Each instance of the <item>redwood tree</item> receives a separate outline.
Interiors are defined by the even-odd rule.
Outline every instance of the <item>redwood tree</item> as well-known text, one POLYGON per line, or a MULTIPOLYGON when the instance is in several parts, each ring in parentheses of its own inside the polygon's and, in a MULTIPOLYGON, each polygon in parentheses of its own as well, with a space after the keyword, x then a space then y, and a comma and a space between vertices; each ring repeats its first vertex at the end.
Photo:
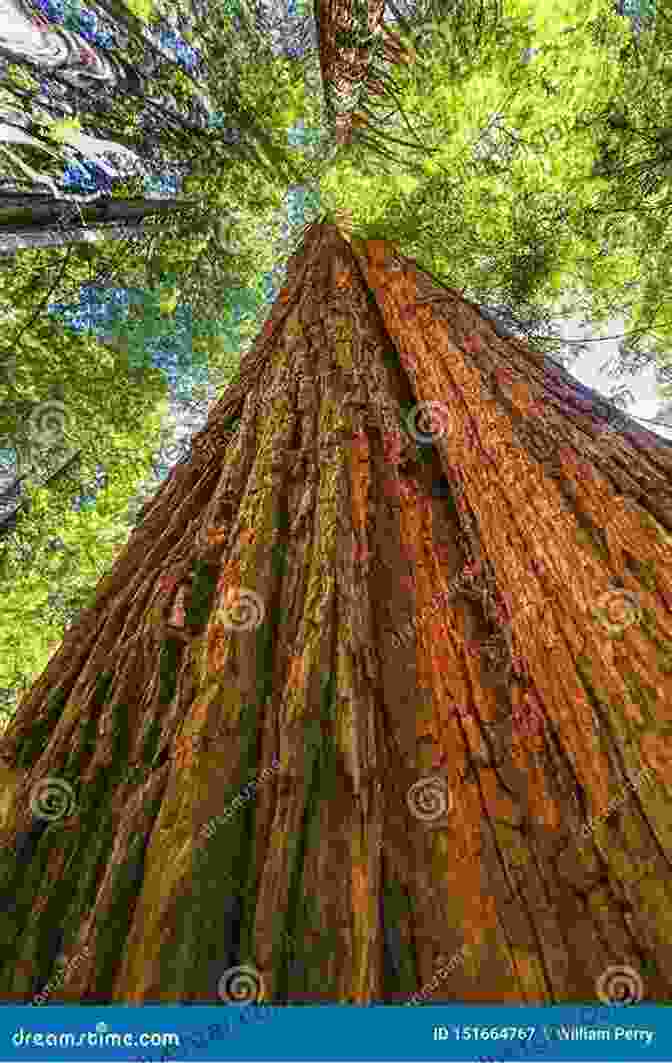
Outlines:
POLYGON ((560 1003, 603 999, 629 981, 636 1000, 669 1001, 672 985, 669 769, 672 691, 672 449, 616 411, 519 340, 502 338, 472 304, 435 282, 383 241, 350 242, 334 224, 310 225, 263 330, 184 461, 174 468, 85 612, 22 703, 2 742, 2 880, 0 999, 13 1001, 150 1003, 183 1001, 354 1002, 422 1000, 560 1003))

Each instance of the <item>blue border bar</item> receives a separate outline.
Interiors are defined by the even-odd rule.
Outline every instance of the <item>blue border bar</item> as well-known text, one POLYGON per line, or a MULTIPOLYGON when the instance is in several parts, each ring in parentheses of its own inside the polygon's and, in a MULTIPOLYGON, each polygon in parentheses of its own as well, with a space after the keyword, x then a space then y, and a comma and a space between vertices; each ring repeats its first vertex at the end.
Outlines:
POLYGON ((0 1060, 45 1061, 49 1063, 116 1060, 156 1063, 191 1060, 318 1061, 381 1061, 456 1060, 498 1063, 508 1060, 581 1061, 602 1060, 608 1063, 633 1060, 670 1061, 672 1057, 672 1006, 644 1004, 618 1005, 499 1006, 495 1005, 354 1006, 188 1005, 100 1006, 92 1004, 77 1006, 0 1005, 0 1060))

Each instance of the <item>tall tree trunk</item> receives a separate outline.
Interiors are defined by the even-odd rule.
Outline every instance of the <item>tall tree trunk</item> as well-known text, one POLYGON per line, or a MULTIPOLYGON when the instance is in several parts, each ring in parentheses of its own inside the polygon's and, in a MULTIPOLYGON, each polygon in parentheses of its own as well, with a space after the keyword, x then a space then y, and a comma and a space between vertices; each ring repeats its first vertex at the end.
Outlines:
POLYGON ((147 199, 139 197, 128 199, 106 197, 89 202, 38 196, 32 197, 36 202, 18 204, 12 200, 4 201, 0 194, 0 235, 13 231, 15 225, 23 230, 40 229, 53 225, 67 225, 82 219, 97 224, 113 222, 131 224, 137 223, 148 217, 156 215, 169 215, 198 205, 198 199, 147 199))
POLYGON ((25 196, 25 202, 0 195, 0 256, 15 254, 19 249, 95 242, 104 239, 123 239, 151 231, 144 224, 146 220, 153 219, 155 228, 161 216, 173 217, 198 205, 198 200, 154 199, 135 198, 126 200, 108 197, 90 202, 65 199, 59 200, 49 196, 25 196), (90 221, 91 227, 85 224, 90 221))
POLYGON ((382 241, 349 244, 333 224, 310 225, 266 324, 185 461, 175 467, 82 616, 22 703, 0 744, 3 805, 0 999, 25 1003, 46 984, 66 956, 50 1001, 163 1002, 241 1000, 399 1003, 417 992, 432 1000, 553 1003, 593 1000, 617 988, 611 968, 623 964, 648 1001, 668 1001, 672 985, 669 766, 672 692, 672 449, 625 418, 619 433, 608 422, 609 406, 518 340, 500 337, 473 305, 436 283, 382 241), (633 776, 632 791, 606 819, 610 798, 633 776))
POLYGON ((122 240, 146 232, 141 223, 132 225, 118 226, 99 225, 94 228, 69 227, 64 229, 48 229, 43 231, 27 230, 17 230, 11 233, 0 232, 0 256, 14 255, 18 250, 69 245, 75 243, 90 243, 105 240, 122 240))

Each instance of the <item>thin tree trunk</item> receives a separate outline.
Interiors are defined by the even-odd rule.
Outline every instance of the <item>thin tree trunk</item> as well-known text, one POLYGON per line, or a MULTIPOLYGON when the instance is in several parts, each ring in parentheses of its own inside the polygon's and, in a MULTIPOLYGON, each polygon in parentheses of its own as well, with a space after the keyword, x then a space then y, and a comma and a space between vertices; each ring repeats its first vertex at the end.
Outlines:
POLYGON ((132 225, 118 226, 109 226, 99 225, 95 227, 78 228, 74 227, 63 229, 41 231, 27 230, 19 230, 8 234, 0 232, 0 256, 14 255, 19 250, 29 248, 64 246, 75 243, 87 243, 127 239, 148 232, 141 223, 132 225))
POLYGON ((24 248, 66 245, 110 239, 122 239, 149 232, 144 223, 150 219, 155 219, 153 228, 158 226, 161 216, 178 215, 198 205, 198 200, 154 199, 140 199, 126 200, 106 197, 104 201, 97 200, 92 202, 54 199, 47 196, 26 196, 25 201, 9 199, 0 194, 0 256, 11 255, 24 248))
MULTIPOLYGON (((8 535, 15 529, 19 511, 23 509, 29 511, 30 503, 28 498, 20 498, 21 483, 26 477, 25 475, 16 478, 11 485, 0 493, 0 510, 7 504, 1 500, 6 499, 13 494, 16 494, 17 506, 7 515, 3 515, 0 519, 0 536, 8 535)), ((42 487, 52 485, 65 475, 78 463, 81 456, 81 451, 77 451, 67 457, 66 461, 40 483, 42 487)))
POLYGON ((22 230, 40 229, 64 223, 63 215, 67 213, 69 222, 79 219, 92 224, 110 222, 133 224, 147 217, 157 215, 167 215, 199 205, 197 200, 174 199, 120 199, 108 197, 92 202, 79 202, 65 198, 61 200, 46 197, 38 202, 27 204, 17 204, 13 202, 4 202, 0 194, 0 234, 13 231, 14 227, 20 226, 22 230))
POLYGON ((233 992, 272 1002, 402 1002, 418 992, 435 1001, 555 1003, 596 1000, 613 965, 628 965, 648 1002, 669 1001, 672 985, 669 763, 672 684, 672 449, 626 419, 619 433, 568 374, 515 339, 501 338, 473 304, 439 285, 382 241, 349 244, 334 225, 310 225, 264 328, 182 464, 177 464, 79 621, 26 696, 0 744, 4 791, 0 998, 27 1003, 53 977, 59 953, 65 956, 50 1002, 217 1002, 233 992), (633 790, 606 819, 610 799, 634 776, 633 790))
POLYGON ((414 52, 405 49, 397 35, 387 29, 383 23, 385 0, 369 0, 366 24, 362 20, 361 15, 352 0, 330 0, 316 5, 320 66, 327 110, 334 115, 336 133, 340 143, 348 143, 352 135, 353 119, 352 100, 357 92, 380 94, 380 69, 373 71, 372 52, 368 44, 357 43, 345 48, 336 42, 338 31, 360 33, 379 31, 383 33, 383 47, 381 55, 381 65, 414 62, 414 52))

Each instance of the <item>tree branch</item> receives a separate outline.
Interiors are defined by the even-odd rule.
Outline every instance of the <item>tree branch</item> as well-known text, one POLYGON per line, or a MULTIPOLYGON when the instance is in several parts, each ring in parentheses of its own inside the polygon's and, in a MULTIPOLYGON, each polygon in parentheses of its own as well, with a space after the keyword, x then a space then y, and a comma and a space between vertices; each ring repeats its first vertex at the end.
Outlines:
POLYGON ((60 282, 71 255, 74 245, 70 245, 62 263, 61 268, 55 280, 44 298, 39 305, 33 316, 26 325, 19 329, 9 343, 10 348, 16 346, 26 330, 32 326, 48 304, 51 297, 57 286, 60 282))
MULTIPOLYGON (((40 486, 48 486, 50 483, 66 473, 69 469, 81 456, 81 451, 76 451, 66 462, 41 482, 40 486)), ((28 508, 30 499, 24 498, 19 503, 14 511, 6 517, 0 521, 0 535, 6 534, 8 527, 15 519, 19 510, 28 508)), ((21 477, 20 481, 26 477, 21 477)))

